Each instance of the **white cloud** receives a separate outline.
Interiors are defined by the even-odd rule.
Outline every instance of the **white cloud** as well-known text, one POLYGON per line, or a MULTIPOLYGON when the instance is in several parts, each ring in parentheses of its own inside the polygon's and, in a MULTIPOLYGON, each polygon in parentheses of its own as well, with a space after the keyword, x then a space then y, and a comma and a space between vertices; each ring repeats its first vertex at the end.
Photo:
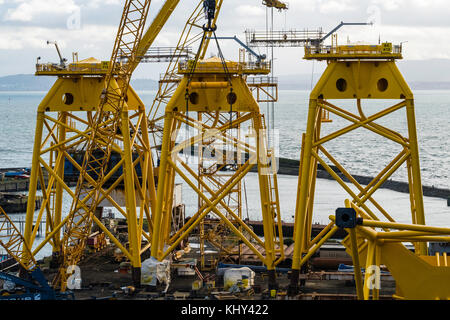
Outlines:
POLYGON ((236 7, 235 11, 239 16, 250 17, 261 17, 265 15, 265 11, 261 6, 251 5, 238 5, 240 6, 236 7))
MULTIPOLYGON (((110 55, 123 7, 124 0, 0 0, 0 54, 7 58, 9 64, 2 69, 0 75, 32 72, 25 64, 42 55, 43 60, 55 60, 55 49, 46 45, 46 40, 57 40, 67 58, 72 51, 80 51, 80 58, 92 56, 102 59, 108 59, 110 55), (69 29, 66 23, 77 8, 81 8, 81 24, 79 29, 69 29)), ((326 33, 336 26, 340 21, 353 22, 378 21, 376 27, 346 27, 339 32, 339 42, 344 43, 349 35, 351 41, 364 40, 371 43, 378 42, 378 35, 383 40, 396 42, 409 41, 405 46, 405 58, 412 59, 450 58, 450 42, 445 40, 450 32, 450 23, 448 19, 448 0, 287 0, 290 7, 288 11, 280 13, 274 9, 274 30, 295 30, 323 28, 326 33)), ((226 0, 223 5, 218 24, 219 28, 217 32, 220 36, 238 36, 241 40, 245 40, 244 29, 265 30, 265 22, 266 8, 261 5, 261 1, 247 0, 226 0)), ((198 0, 180 1, 179 5, 155 42, 155 46, 173 46, 177 43, 185 23, 198 0)), ((300 62, 304 51, 300 48, 276 48, 276 72, 280 74, 288 74, 297 72, 293 68, 309 68, 308 64, 300 62)), ((238 45, 230 41, 224 41, 222 47, 227 58, 237 59, 238 45)), ((163 0, 153 0, 147 26, 157 13, 163 0)), ((166 65, 146 65, 144 69, 153 68, 165 69, 166 65)), ((265 53, 265 49, 256 48, 257 53, 265 53)), ((216 52, 216 46, 212 45, 210 51, 216 52)), ((191 45, 196 51, 198 43, 191 45)))
MULTIPOLYGON (((62 50, 66 49, 77 50, 90 47, 98 49, 112 47, 114 37, 116 32, 116 28, 112 26, 111 27, 94 25, 85 25, 82 29, 69 31, 65 29, 56 29, 29 27, 6 27, 0 28, 0 50, 7 50, 41 49, 49 48, 46 43, 47 40, 57 40, 62 50), (20 37, 16 36, 20 33, 20 37), (88 33, 89 37, 85 37, 88 33)), ((88 52, 83 53, 87 55, 92 55, 88 52)), ((66 55, 71 54, 65 51, 66 55)))
POLYGON ((414 8, 425 8, 429 9, 443 7, 448 5, 448 0, 372 0, 372 4, 378 5, 384 10, 389 11, 402 10, 414 8))
POLYGON ((122 3, 120 0, 92 0, 87 2, 87 7, 93 8, 97 8, 101 6, 108 5, 118 5, 122 3))
POLYGON ((333 13, 338 13, 347 11, 351 11, 355 10, 355 4, 353 0, 320 0, 319 2, 319 6, 318 8, 320 13, 324 14, 333 13))
POLYGON ((36 17, 42 14, 53 14, 51 15, 69 14, 80 8, 74 2, 73 0, 16 0, 14 1, 19 4, 14 8, 9 8, 6 13, 4 17, 5 21, 21 21, 25 22, 32 21, 36 17))

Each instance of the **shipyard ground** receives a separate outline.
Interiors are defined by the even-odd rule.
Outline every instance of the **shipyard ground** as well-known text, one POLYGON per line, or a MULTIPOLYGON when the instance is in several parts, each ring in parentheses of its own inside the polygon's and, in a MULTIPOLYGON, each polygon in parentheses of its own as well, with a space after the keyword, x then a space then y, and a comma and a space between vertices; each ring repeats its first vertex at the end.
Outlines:
MULTIPOLYGON (((168 292, 163 295, 163 287, 154 288, 146 287, 136 288, 132 286, 131 274, 121 263, 116 261, 113 254, 114 248, 110 247, 98 252, 91 254, 80 263, 82 281, 82 290, 74 290, 75 300, 206 300, 285 300, 289 299, 286 294, 289 283, 289 274, 278 273, 277 278, 279 289, 275 298, 271 297, 268 291, 268 277, 263 273, 256 273, 255 284, 251 290, 234 294, 223 290, 223 280, 216 276, 214 271, 210 274, 202 272, 203 276, 212 276, 216 286, 212 288, 203 288, 197 291, 192 291, 192 283, 197 280, 198 276, 179 276, 173 273, 172 279, 168 292)), ((325 280, 316 276, 317 280, 306 280, 304 286, 300 287, 300 294, 293 299, 306 300, 356 300, 355 287, 353 281, 343 280, 325 280)), ((383 281, 380 295, 380 299, 390 299, 395 292, 395 283, 390 281, 383 281)), ((51 269, 44 264, 42 268, 46 275, 47 279, 51 280, 58 269, 51 269)), ((318 275, 327 273, 327 270, 317 271, 313 273, 318 275)))

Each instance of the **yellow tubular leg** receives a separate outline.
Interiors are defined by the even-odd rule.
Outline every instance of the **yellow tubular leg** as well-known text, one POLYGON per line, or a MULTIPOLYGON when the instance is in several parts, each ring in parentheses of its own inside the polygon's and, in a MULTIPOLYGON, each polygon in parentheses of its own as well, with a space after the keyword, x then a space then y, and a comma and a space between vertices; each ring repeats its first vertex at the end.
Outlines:
POLYGON ((39 111, 37 114, 37 120, 35 132, 35 139, 33 153, 31 174, 30 177, 29 193, 28 198, 26 218, 24 234, 24 239, 27 244, 31 246, 31 241, 35 207, 35 202, 37 189, 38 177, 40 166, 39 162, 41 149, 41 143, 43 131, 44 119, 44 112, 39 111))
POLYGON ((300 264, 302 252, 304 235, 306 225, 305 224, 307 204, 308 192, 309 188, 308 184, 309 180, 309 174, 311 167, 312 148, 314 132, 314 128, 317 111, 317 100, 313 99, 310 102, 307 127, 307 132, 305 136, 305 147, 302 162, 302 171, 299 178, 301 179, 298 192, 298 204, 296 213, 295 238, 295 242, 293 256, 291 281, 289 290, 291 294, 296 294, 298 291, 298 284, 300 269, 300 264))
MULTIPOLYGON (((62 205, 63 189, 61 185, 57 184, 56 188, 55 203, 55 210, 54 217, 52 223, 53 225, 57 225, 61 222, 62 212, 62 205)), ((58 168, 58 176, 64 179, 64 156, 61 156, 59 162, 55 164, 58 168)), ((59 141, 66 141, 66 127, 58 125, 58 137, 59 141)), ((56 243, 53 244, 53 252, 59 251, 59 244, 61 237, 60 232, 56 232, 55 237, 56 243)), ((60 112, 61 116, 60 118, 62 123, 67 124, 67 112, 60 112)), ((59 154, 65 152, 62 150, 57 152, 59 154)))
POLYGON ((376 246, 375 241, 369 241, 367 257, 365 271, 365 277, 363 293, 364 295, 364 300, 370 300, 370 291, 372 288, 372 276, 369 271, 373 268, 374 261, 375 247, 376 246))
POLYGON ((164 197, 166 178, 168 167, 169 148, 171 143, 171 136, 173 124, 173 113, 167 113, 166 116, 163 135, 163 139, 161 155, 161 161, 159 171, 158 183, 157 196, 156 209, 153 222, 153 226, 152 242, 151 253, 152 257, 157 258, 157 259, 162 256, 162 248, 160 242, 161 237, 160 233, 162 229, 161 227, 162 223, 162 214, 164 201, 164 197))
POLYGON ((122 111, 121 118, 122 116, 122 123, 123 143, 124 147, 123 156, 125 158, 124 165, 124 173, 126 205, 127 212, 128 234, 130 246, 130 253, 133 259, 131 260, 133 268, 133 270, 140 270, 141 265, 140 252, 140 247, 139 247, 141 235, 138 233, 137 220, 136 205, 135 188, 133 171, 132 150, 130 139, 129 122, 128 111, 122 111))
MULTIPOLYGON (((410 98, 407 102, 407 108, 408 130, 410 142, 410 146, 412 169, 413 187, 415 206, 415 215, 417 220, 417 224, 424 225, 426 224, 425 220, 423 198, 423 193, 420 170, 419 149, 418 145, 416 124, 414 106, 414 101, 410 98)), ((427 244, 423 242, 419 244, 419 255, 427 255, 427 244)))
POLYGON ((356 234, 356 232, 354 228, 350 229, 349 230, 351 242, 352 256, 354 268, 354 274, 356 286, 356 288, 358 300, 363 300, 364 298, 363 287, 362 278, 361 267, 359 259, 359 255, 356 234))

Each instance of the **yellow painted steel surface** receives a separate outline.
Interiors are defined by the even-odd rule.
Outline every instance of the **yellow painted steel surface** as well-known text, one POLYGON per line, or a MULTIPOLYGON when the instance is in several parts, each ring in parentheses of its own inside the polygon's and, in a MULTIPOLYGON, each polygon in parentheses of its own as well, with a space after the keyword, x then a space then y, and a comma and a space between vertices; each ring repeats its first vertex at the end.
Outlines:
POLYGON ((306 46, 304 59, 309 60, 355 60, 364 59, 373 60, 377 59, 382 60, 389 60, 402 59, 402 46, 393 46, 392 43, 384 43, 381 45, 361 45, 327 46, 306 46))
MULTIPOLYGON (((89 77, 85 77, 73 78, 67 78, 59 77, 55 83, 39 105, 38 112, 95 112, 100 104, 100 99, 104 86, 103 78, 89 77)), ((125 110, 136 111, 143 108, 145 106, 132 87, 128 87, 127 101, 124 106, 125 110)), ((111 106, 105 106, 104 110, 110 112, 114 110, 111 106)), ((112 82, 120 81, 120 79, 111 79, 112 82)), ((117 88, 122 84, 114 84, 117 88)))
POLYGON ((263 0, 263 5, 264 5, 270 8, 275 8, 281 11, 282 10, 287 10, 288 8, 288 4, 284 2, 278 1, 280 0, 263 0))
POLYGON ((53 283, 65 290, 66 268, 70 264, 76 264, 83 253, 84 244, 91 230, 91 224, 95 223, 123 253, 131 261, 133 268, 140 268, 141 251, 146 249, 142 242, 150 243, 151 223, 147 232, 143 229, 144 221, 151 221, 151 208, 155 205, 156 192, 147 118, 144 104, 129 84, 130 76, 141 60, 136 53, 150 47, 179 1, 167 0, 147 32, 143 34, 150 1, 127 0, 115 44, 111 60, 107 62, 91 58, 70 64, 65 69, 52 65, 37 65, 37 75, 54 75, 59 77, 38 108, 36 129, 24 241, 32 246, 37 235, 34 220, 41 221, 45 214, 47 222, 46 238, 32 251, 35 256, 46 244, 51 243, 54 252, 62 255, 63 262, 59 276, 53 283), (127 219, 129 244, 127 248, 114 236, 95 214, 98 204, 107 201, 127 219), (77 187, 74 192, 64 180, 64 165, 69 161, 80 174, 77 187), (125 188, 126 210, 113 200, 112 193, 120 184, 125 188), (34 201, 38 182, 43 187, 44 203, 35 218, 34 201), (68 194, 73 200, 72 208, 66 218, 62 219, 62 193, 68 194), (82 164, 74 160, 73 150, 82 150, 86 151, 85 160, 82 164), (119 155, 119 162, 107 171, 105 169, 113 152, 119 155), (128 58, 125 64, 115 62, 118 56, 128 58), (49 174, 48 184, 44 180, 44 170, 49 174), (137 169, 140 165, 140 177, 137 169), (65 228, 65 233, 60 232, 65 228))
MULTIPOLYGON (((322 52, 328 61, 328 66, 312 91, 310 99, 306 133, 303 137, 303 142, 297 198, 295 230, 295 242, 292 269, 299 270, 306 261, 302 256, 318 248, 311 243, 311 226, 313 219, 314 207, 315 183, 319 164, 335 179, 350 196, 354 205, 367 213, 367 218, 374 220, 386 219, 391 222, 395 222, 395 217, 386 211, 375 198, 376 192, 403 164, 407 164, 407 170, 409 179, 411 220, 412 224, 425 225, 425 220, 414 107, 414 96, 397 67, 392 56, 387 59, 382 55, 393 48, 387 46, 338 47, 339 59, 336 59, 336 52, 322 52), (367 186, 362 186, 326 148, 326 144, 358 129, 366 129, 385 139, 395 143, 399 153, 367 186), (408 135, 403 135, 388 127, 378 124, 379 120, 399 110, 403 111, 406 117, 408 135), (346 120, 348 125, 334 132, 323 134, 321 128, 324 111, 341 120, 346 120), (363 103, 367 99, 385 101, 391 100, 395 104, 372 115, 365 115, 363 103), (342 100, 349 101, 353 100, 357 111, 339 105, 342 100), (330 166, 335 166, 356 189, 352 189, 330 166), (361 52, 373 58, 361 60, 361 52)), ((416 242, 417 253, 424 255, 428 254, 426 242, 416 242)), ((307 51, 305 58, 321 59, 323 58, 307 51)), ((291 287, 296 290, 298 280, 292 277, 291 287)), ((354 144, 352 152, 358 152, 357 144, 354 144)), ((356 236, 352 241, 362 242, 356 236)), ((367 141, 361 141, 365 146, 367 141)))
MULTIPOLYGON (((364 293, 360 299, 378 299, 378 289, 374 284, 374 279, 383 265, 387 268, 396 281, 396 293, 393 297, 397 299, 420 300, 450 300, 450 260, 447 254, 438 253, 434 256, 422 255, 413 252, 405 247, 404 243, 414 242, 413 243, 430 241, 439 242, 450 242, 450 228, 423 226, 419 225, 377 221, 367 218, 368 214, 347 199, 346 206, 355 209, 358 217, 363 218, 363 222, 354 229, 345 229, 359 239, 358 243, 352 240, 351 245, 348 241, 344 241, 344 245, 348 248, 356 267, 360 261, 366 262, 364 266, 366 273, 364 284, 358 284, 358 293, 362 288, 364 293)), ((330 220, 335 221, 335 217, 331 215, 330 220)))
MULTIPOLYGON (((261 74, 265 75, 269 74, 271 69, 269 62, 255 62, 251 63, 241 62, 235 62, 227 61, 225 62, 227 69, 226 71, 219 58, 211 58, 210 59, 198 61, 198 63, 194 71, 195 73, 214 74, 225 74, 226 72, 230 72, 236 74, 246 74, 257 75, 261 74)), ((186 62, 179 64, 178 73, 181 74, 188 74, 191 72, 194 61, 191 60, 186 62)))
MULTIPOLYGON (((158 188, 156 213, 154 217, 154 224, 151 255, 161 260, 173 251, 209 213, 213 213, 272 271, 284 256, 282 235, 277 239, 275 230, 281 230, 281 219, 276 182, 276 172, 273 167, 275 161, 268 161, 272 154, 268 151, 264 126, 259 107, 241 75, 231 74, 228 87, 224 88, 222 83, 228 80, 222 73, 202 72, 209 67, 205 61, 202 71, 194 72, 190 82, 187 74, 182 80, 166 107, 165 120, 158 188), (188 164, 177 154, 182 150, 190 149, 194 145, 200 150, 205 146, 200 143, 211 139, 222 140, 234 149, 230 152, 247 152, 250 157, 225 179, 214 187, 190 168, 188 164), (225 201, 253 166, 258 166, 261 202, 261 209, 265 235, 263 243, 253 232, 244 234, 242 230, 250 231, 244 222, 225 201), (172 190, 171 185, 176 173, 197 193, 200 200, 199 209, 180 231, 173 236, 168 228, 172 205, 172 190), (256 143, 250 144, 235 138, 229 133, 245 124, 250 125, 256 143), (175 147, 179 131, 185 126, 195 129, 191 137, 182 139, 175 147), (230 89, 236 96, 230 107, 230 89), (189 85, 198 82, 206 83, 199 88, 189 85), (254 240, 265 250, 262 252, 255 247, 254 240), (187 112, 200 115, 193 118, 187 112), (232 120, 229 119, 230 111, 233 115, 232 120), (215 116, 217 120, 208 122, 215 116), (190 94, 187 100, 186 89, 190 94)), ((211 69, 216 69, 216 61, 211 61, 211 69)))

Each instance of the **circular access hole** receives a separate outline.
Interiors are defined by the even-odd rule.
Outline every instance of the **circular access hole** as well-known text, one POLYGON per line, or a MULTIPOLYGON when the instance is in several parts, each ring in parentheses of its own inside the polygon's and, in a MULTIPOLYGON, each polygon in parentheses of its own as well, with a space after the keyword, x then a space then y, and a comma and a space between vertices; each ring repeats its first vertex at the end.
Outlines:
POLYGON ((65 93, 62 98, 63 103, 67 105, 69 105, 73 104, 74 100, 74 98, 72 94, 70 93, 65 93))
POLYGON ((237 100, 237 96, 234 92, 230 92, 227 96, 227 101, 230 105, 235 104, 237 100))
POLYGON ((190 103, 191 103, 195 105, 199 103, 199 94, 195 92, 194 92, 189 95, 189 99, 190 103))
POLYGON ((336 88, 341 92, 345 92, 347 89, 347 81, 345 79, 341 78, 337 80, 336 84, 336 88))
POLYGON ((387 90, 389 85, 388 81, 386 80, 388 79, 382 78, 378 81, 377 86, 379 91, 383 92, 387 90))
POLYGON ((348 222, 350 220, 350 216, 347 214, 343 214, 341 218, 343 220, 341 221, 348 222))

